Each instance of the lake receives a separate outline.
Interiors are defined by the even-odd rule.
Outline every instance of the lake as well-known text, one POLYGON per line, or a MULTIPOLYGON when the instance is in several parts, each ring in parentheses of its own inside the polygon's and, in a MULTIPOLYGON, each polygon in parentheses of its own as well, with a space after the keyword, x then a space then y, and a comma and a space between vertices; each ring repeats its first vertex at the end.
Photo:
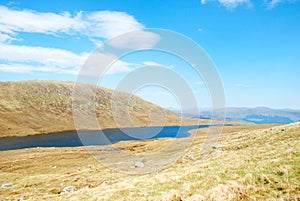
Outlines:
MULTIPOLYGON (((154 127, 121 128, 123 130, 117 129, 107 129, 101 130, 106 137, 112 144, 120 141, 135 140, 145 139, 166 138, 181 138, 190 136, 189 130, 208 127, 212 125, 193 125, 191 126, 176 126, 154 127), (158 133, 153 136, 149 137, 149 133, 158 133), (131 133, 136 135, 126 135, 131 133), (132 136, 139 136, 137 138, 132 136)), ((14 137, 0 138, 0 151, 9 150, 38 147, 68 147, 83 146, 83 145, 76 131, 69 131, 67 132, 62 132, 51 134, 36 135, 32 136, 18 137, 14 137)), ((105 140, 101 140, 101 136, 100 131, 79 131, 81 132, 80 136, 85 135, 87 138, 98 139, 93 142, 85 145, 105 145, 110 144, 105 140)))

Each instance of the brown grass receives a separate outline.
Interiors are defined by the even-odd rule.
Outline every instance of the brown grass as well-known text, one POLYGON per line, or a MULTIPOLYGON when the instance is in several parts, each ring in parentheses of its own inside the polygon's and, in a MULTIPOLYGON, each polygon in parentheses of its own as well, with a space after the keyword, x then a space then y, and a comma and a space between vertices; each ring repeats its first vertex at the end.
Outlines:
MULTIPOLYGON (((157 173, 142 175, 128 175, 113 171, 104 167, 88 154, 84 148, 40 148, 0 152, 0 184, 7 183, 14 183, 13 187, 7 188, 0 188, 0 200, 16 200, 20 199, 29 200, 299 200, 300 182, 300 123, 282 126, 264 125, 263 126, 245 125, 225 128, 218 142, 216 148, 212 149, 208 155, 203 156, 200 152, 202 146, 201 135, 205 135, 204 128, 197 133, 196 140, 176 164, 157 173), (60 194, 63 188, 70 185, 75 186, 78 190, 72 193, 60 194), (89 189, 80 189, 88 185, 89 189)), ((168 144, 170 139, 144 141, 120 142, 117 147, 129 152, 138 153, 158 150, 168 144)), ((102 149, 111 149, 109 146, 102 149)))

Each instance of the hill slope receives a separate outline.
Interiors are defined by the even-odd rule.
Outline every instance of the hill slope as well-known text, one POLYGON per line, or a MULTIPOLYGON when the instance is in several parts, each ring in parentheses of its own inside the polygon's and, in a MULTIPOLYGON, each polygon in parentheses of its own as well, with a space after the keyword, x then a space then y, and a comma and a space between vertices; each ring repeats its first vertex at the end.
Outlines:
MULTIPOLYGON (((0 200, 16 200, 20 199, 29 200, 139 200, 166 200, 170 201, 181 200, 191 201, 208 200, 299 200, 300 182, 300 122, 295 124, 273 127, 269 125, 243 125, 224 128, 224 132, 215 148, 204 158, 200 153, 203 137, 206 133, 205 129, 200 129, 198 133, 193 132, 197 139, 177 163, 164 170, 154 173, 142 175, 127 175, 108 169, 88 154, 84 147, 70 148, 38 148, 0 152, 0 184, 13 184, 7 188, 0 188, 0 200), (61 193, 66 186, 74 186, 78 190, 68 193, 61 193)), ((133 154, 145 153, 146 154, 169 145, 171 139, 160 139, 156 140, 121 142, 116 146, 133 154)), ((104 147, 100 150, 108 154, 112 151, 112 147, 104 147)), ((120 166, 128 160, 119 162, 120 166)), ((144 161, 146 167, 148 161, 144 161)))
MULTIPOLYGON (((74 82, 42 81, 22 81, 20 82, 0 82, 0 137, 9 136, 21 136, 56 132, 70 130, 75 130, 72 112, 72 97, 74 82)), ((167 120, 166 125, 180 124, 181 118, 176 114, 144 100, 136 96, 132 96, 132 99, 127 103, 123 97, 127 94, 123 92, 117 92, 120 99, 118 104, 123 108, 128 107, 130 111, 130 117, 136 126, 144 126, 152 124, 149 112, 159 115, 164 113, 167 120)), ((95 100, 92 104, 96 109, 96 114, 101 128, 111 128, 116 127, 111 110, 111 100, 113 91, 109 89, 98 87, 95 91, 95 100)), ((86 129, 96 129, 87 127, 86 129)), ((153 124, 159 124, 158 121, 153 124)), ((121 119, 121 116, 116 117, 121 119)), ((122 115, 121 113, 116 115, 122 115)))

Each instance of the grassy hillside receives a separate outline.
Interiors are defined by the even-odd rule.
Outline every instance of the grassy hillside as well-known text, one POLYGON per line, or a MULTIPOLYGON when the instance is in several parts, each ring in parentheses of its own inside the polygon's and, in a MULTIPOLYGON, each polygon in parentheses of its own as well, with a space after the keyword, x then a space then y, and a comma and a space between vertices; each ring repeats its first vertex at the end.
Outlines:
MULTIPOLYGON (((21 136, 48 133, 75 129, 72 112, 72 96, 74 83, 70 82, 46 81, 24 81, 20 82, 0 82, 0 137, 9 136, 21 136)), ((151 122, 149 111, 155 116, 164 113, 167 118, 166 125, 171 125, 180 124, 181 118, 173 112, 162 108, 152 103, 145 101, 140 98, 135 96, 128 102, 126 102, 124 96, 129 94, 118 92, 118 101, 119 107, 123 108, 128 107, 130 112, 130 117, 136 126, 144 126, 152 124, 158 124, 162 122, 151 122)), ((111 128, 116 127, 111 110, 111 100, 113 91, 109 89, 98 87, 95 91, 95 101, 90 101, 96 109, 96 114, 99 122, 102 128, 111 128)), ((117 118, 123 117, 121 112, 117 114, 117 118)), ((197 123, 197 120, 191 120, 191 123, 197 123)), ((96 129, 87 127, 85 129, 96 129)))
MULTIPOLYGON (((175 165, 159 172, 143 175, 128 175, 119 173, 106 168, 99 163, 82 148, 40 148, 0 152, 0 184, 13 184, 6 188, 0 188, 0 200, 129 200, 165 200, 169 201, 184 200, 300 200, 300 123, 294 124, 274 127, 270 125, 244 125, 225 128, 218 143, 207 156, 203 157, 199 152, 202 146, 202 138, 207 130, 201 129, 192 132, 197 137, 193 144, 175 165), (78 190, 68 193, 61 193, 66 186, 74 186, 78 190)), ((156 140, 123 142, 116 145, 124 150, 134 153, 147 153, 164 146, 169 143, 171 139, 160 139, 156 140)), ((102 147, 109 153, 110 147, 102 147)))

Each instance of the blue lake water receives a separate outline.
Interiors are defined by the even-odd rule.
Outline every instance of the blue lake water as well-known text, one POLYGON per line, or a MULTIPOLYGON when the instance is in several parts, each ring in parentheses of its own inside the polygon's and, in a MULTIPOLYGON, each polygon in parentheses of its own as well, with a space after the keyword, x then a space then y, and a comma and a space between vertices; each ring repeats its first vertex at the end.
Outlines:
MULTIPOLYGON (((191 126, 166 126, 160 129, 162 127, 142 127, 134 128, 112 129, 108 129, 102 130, 103 134, 109 140, 101 140, 103 137, 99 131, 81 131, 80 136, 85 136, 90 139, 97 139, 95 140, 91 140, 84 145, 104 145, 116 143, 120 141, 135 140, 145 139, 164 138, 181 138, 190 136, 189 130, 208 127, 212 125, 193 125, 191 126), (153 136, 149 136, 149 133, 157 133, 153 136), (137 136, 139 137, 132 137, 137 136)), ((66 132, 63 132, 51 134, 37 135, 32 136, 18 137, 0 138, 0 151, 7 150, 11 150, 27 148, 40 147, 68 147, 83 146, 83 145, 76 131, 70 131, 66 132)))

